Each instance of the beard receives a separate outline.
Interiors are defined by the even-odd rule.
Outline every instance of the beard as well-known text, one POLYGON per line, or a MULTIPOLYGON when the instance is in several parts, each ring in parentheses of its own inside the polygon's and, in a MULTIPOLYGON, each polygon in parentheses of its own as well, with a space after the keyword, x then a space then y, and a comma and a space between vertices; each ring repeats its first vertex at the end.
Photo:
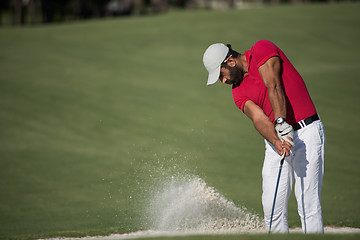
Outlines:
POLYGON ((226 68, 229 70, 230 74, 230 79, 229 79, 225 82, 228 84, 232 84, 234 89, 236 87, 237 87, 242 83, 244 75, 244 71, 236 66, 232 67, 231 67, 227 65, 226 68))

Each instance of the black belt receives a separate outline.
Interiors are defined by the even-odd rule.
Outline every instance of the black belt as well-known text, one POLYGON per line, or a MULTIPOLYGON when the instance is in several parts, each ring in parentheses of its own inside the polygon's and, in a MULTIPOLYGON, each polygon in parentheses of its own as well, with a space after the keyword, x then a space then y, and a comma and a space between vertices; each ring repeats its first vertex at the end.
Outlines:
POLYGON ((293 126, 294 131, 296 131, 308 125, 317 120, 319 120, 319 118, 318 114, 316 114, 312 116, 300 121, 297 123, 291 126, 293 126))

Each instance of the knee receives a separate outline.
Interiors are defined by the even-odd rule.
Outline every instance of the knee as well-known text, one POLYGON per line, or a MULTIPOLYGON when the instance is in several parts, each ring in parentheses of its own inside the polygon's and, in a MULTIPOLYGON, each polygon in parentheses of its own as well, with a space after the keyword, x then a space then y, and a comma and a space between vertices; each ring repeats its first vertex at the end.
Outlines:
POLYGON ((321 217, 321 206, 320 199, 314 199, 311 201, 305 201, 305 202, 301 199, 299 200, 298 201, 298 212, 300 217, 304 218, 308 218, 314 216, 320 215, 321 217))

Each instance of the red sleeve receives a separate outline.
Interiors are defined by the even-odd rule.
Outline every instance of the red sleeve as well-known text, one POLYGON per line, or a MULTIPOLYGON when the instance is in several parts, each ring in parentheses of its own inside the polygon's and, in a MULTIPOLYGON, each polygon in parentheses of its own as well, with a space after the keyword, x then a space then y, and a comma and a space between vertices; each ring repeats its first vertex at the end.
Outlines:
POLYGON ((279 54, 278 48, 275 44, 270 41, 266 40, 261 40, 257 42, 256 42, 252 49, 252 57, 254 58, 257 68, 258 68, 262 65, 270 58, 276 56, 280 57, 280 52, 279 54))
POLYGON ((244 106, 247 101, 250 100, 248 97, 244 97, 241 99, 237 99, 239 100, 235 102, 235 103, 239 109, 243 112, 244 112, 244 106))
POLYGON ((247 101, 251 99, 243 94, 240 93, 242 92, 238 90, 240 89, 234 89, 232 90, 233 96, 233 98, 236 106, 243 112, 244 112, 244 106, 247 101))

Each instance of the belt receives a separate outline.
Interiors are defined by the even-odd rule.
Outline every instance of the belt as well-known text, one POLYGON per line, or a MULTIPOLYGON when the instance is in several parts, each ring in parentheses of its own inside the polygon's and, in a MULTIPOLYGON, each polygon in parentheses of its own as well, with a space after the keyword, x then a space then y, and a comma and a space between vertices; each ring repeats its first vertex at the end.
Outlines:
POLYGON ((296 131, 310 124, 315 121, 320 119, 318 115, 319 114, 316 114, 312 116, 300 121, 297 123, 293 125, 292 124, 294 131, 296 131))

